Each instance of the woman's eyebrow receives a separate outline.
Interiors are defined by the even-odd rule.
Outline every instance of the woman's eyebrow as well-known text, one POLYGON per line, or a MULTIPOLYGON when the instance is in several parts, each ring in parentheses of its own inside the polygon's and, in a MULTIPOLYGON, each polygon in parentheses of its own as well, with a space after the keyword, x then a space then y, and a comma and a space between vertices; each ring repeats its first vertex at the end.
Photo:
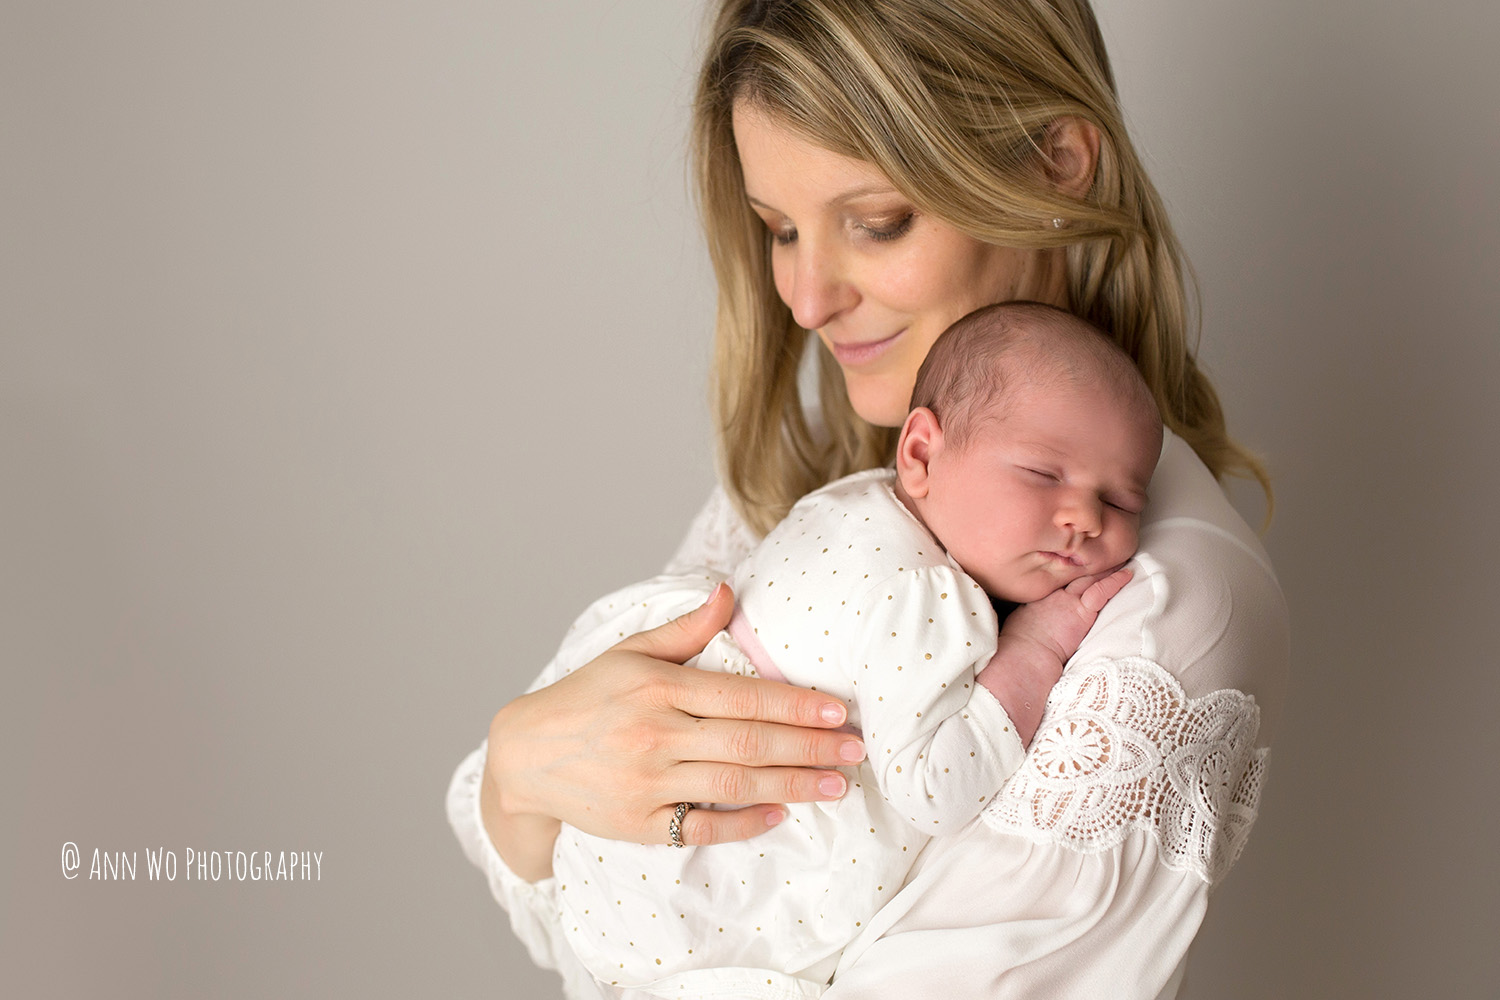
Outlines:
MULTIPOLYGON (((858 187, 838 194, 824 203, 824 208, 833 208, 848 202, 872 195, 893 194, 899 193, 895 188, 889 185, 877 184, 858 187)), ((764 202, 747 192, 746 197, 752 205, 770 212, 780 212, 780 210, 764 202)))

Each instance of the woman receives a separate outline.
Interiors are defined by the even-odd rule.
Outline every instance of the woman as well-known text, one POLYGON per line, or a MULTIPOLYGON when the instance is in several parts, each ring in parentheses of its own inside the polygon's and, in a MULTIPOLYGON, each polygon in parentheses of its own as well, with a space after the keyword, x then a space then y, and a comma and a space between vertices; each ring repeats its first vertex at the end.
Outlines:
MULTIPOLYGON (((1138 363, 1170 429, 1152 485, 1135 580, 1107 607, 1055 691, 1025 767, 977 822, 925 849, 908 883, 844 955, 827 996, 1173 997, 1210 890, 1235 859, 1254 816, 1264 756, 1287 660, 1285 608, 1263 550, 1217 489, 1216 475, 1265 473, 1228 438, 1216 396, 1190 354, 1182 262, 1159 201, 1125 134, 1101 37, 1085 0, 723 0, 693 110, 699 196, 719 285, 716 388, 723 486, 698 517, 670 568, 702 567, 722 577, 801 494, 848 472, 887 463, 917 369, 933 339, 954 319, 988 302, 1027 298, 1066 307, 1111 332, 1138 363), (808 331, 817 332, 818 416, 809 421, 796 379, 808 331)), ((815 692, 681 668, 728 619, 733 601, 721 590, 704 608, 663 628, 629 638, 565 680, 511 702, 495 716, 488 743, 460 766, 449 795, 452 823, 538 961, 562 970, 572 996, 606 996, 580 974, 558 938, 549 858, 560 820, 613 839, 665 843, 677 802, 717 801, 740 809, 688 811, 678 833, 689 845, 752 837, 782 816, 776 803, 839 797, 846 784, 834 767, 860 758, 859 740, 838 731, 844 707, 815 692)), ((1019 679, 1007 712, 1024 712, 1024 679, 1019 679)), ((758 995, 729 977, 726 995, 758 995)))

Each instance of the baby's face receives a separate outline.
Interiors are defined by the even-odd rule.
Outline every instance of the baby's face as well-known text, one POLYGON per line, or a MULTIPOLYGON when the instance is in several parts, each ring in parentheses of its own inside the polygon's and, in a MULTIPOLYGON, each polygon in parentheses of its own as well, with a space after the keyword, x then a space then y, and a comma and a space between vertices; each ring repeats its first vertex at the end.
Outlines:
POLYGON ((928 492, 919 506, 922 519, 955 560, 991 594, 1020 604, 1036 600, 1076 579, 1116 567, 1135 553, 1146 490, 1161 450, 1161 432, 1154 422, 1114 399, 1110 392, 1084 387, 1026 387, 1008 397, 1008 412, 1002 419, 982 420, 961 449, 942 448, 928 463, 928 492))

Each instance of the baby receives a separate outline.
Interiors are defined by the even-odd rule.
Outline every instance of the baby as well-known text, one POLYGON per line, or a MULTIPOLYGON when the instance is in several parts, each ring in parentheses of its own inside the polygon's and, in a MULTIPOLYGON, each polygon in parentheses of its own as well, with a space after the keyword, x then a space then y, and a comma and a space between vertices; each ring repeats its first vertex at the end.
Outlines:
MULTIPOLYGON (((1046 678, 1032 694, 1035 714, 1102 607, 1129 577, 1120 567, 1136 550, 1139 521, 1163 437, 1156 405, 1129 358, 1100 332, 1069 313, 1034 304, 1002 304, 971 313, 939 337, 917 377, 910 413, 900 433, 895 470, 869 470, 837 481, 804 497, 738 568, 731 581, 739 603, 733 620, 693 662, 700 667, 761 676, 826 691, 850 702, 850 723, 862 729, 868 759, 846 770, 850 790, 837 802, 791 804, 782 824, 749 841, 682 850, 601 840, 564 825, 553 853, 564 931, 580 961, 602 982, 663 996, 716 995, 748 969, 794 996, 817 996, 825 989, 843 948, 897 890, 926 838, 960 828, 978 815, 1025 756, 1016 725, 993 695, 1017 675, 1046 678), (990 598, 1020 604, 1001 629, 990 598)), ((659 624, 703 603, 713 578, 661 577, 605 597, 580 618, 538 687, 574 670, 623 636, 659 624)))

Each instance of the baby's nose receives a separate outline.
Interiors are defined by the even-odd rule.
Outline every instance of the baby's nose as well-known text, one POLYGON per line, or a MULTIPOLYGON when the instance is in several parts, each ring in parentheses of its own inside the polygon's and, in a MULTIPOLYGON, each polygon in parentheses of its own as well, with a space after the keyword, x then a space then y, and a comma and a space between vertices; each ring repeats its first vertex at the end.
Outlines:
POLYGON ((1079 496, 1074 498, 1060 507, 1057 515, 1059 524, 1068 530, 1093 537, 1100 533, 1102 524, 1102 507, 1097 498, 1079 496))

